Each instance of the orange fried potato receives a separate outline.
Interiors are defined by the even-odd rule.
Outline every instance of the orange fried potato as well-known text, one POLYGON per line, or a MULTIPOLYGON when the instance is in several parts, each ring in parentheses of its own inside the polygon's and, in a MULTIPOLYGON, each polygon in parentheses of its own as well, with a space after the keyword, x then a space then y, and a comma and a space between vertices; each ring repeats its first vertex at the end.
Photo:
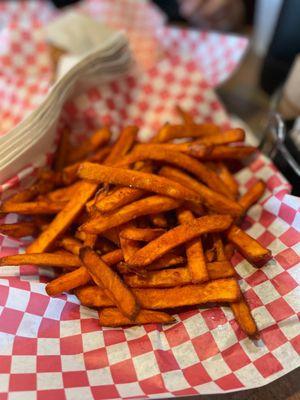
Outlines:
POLYGON ((6 224, 0 224, 0 233, 4 235, 10 236, 16 238, 21 238, 27 236, 34 236, 38 233, 39 229, 37 225, 33 222, 18 222, 20 223, 6 224))
MULTIPOLYGON (((186 243, 185 245, 187 260, 187 266, 191 279, 192 283, 200 283, 205 281, 209 279, 209 276, 206 265, 201 238, 198 237, 186 243)), ((178 209, 177 214, 179 223, 184 224, 188 224, 192 223, 195 219, 192 213, 188 210, 180 208, 182 209, 178 209)))
MULTIPOLYGON (((141 288, 160 287, 173 287, 180 286, 192 283, 191 275, 187 267, 181 267, 179 268, 173 268, 165 269, 157 271, 149 271, 145 277, 140 275, 132 274, 126 275, 124 279, 128 286, 133 287, 141 288)), ((207 264, 207 268, 210 279, 214 279, 227 278, 235 276, 235 271, 231 264, 227 261, 222 262, 213 262, 207 264)))
POLYGON ((170 230, 156 239, 150 242, 142 248, 129 260, 129 264, 134 267, 140 268, 148 265, 174 248, 204 234, 204 233, 217 232, 225 230, 231 225, 233 219, 229 216, 221 215, 211 215, 198 218, 188 224, 182 224, 170 230))
MULTIPOLYGON (((142 288, 144 289, 135 288, 131 289, 142 308, 151 309, 162 309, 204 304, 212 302, 217 302, 221 303, 226 302, 230 303, 238 301, 241 297, 239 285, 235 279, 230 278, 226 279, 220 279, 200 284, 169 288, 142 288)), ((96 286, 86 286, 76 290, 75 292, 81 303, 86 306, 95 307, 107 307, 115 305, 110 299, 105 296, 103 290, 96 286)))
POLYGON ((266 184, 262 181, 260 180, 250 187, 250 188, 244 195, 240 197, 239 202, 239 203, 243 208, 245 212, 254 204, 260 199, 263 194, 265 190, 266 184))
MULTIPOLYGON (((56 295, 66 291, 68 291, 83 285, 87 284, 91 279, 90 275, 84 265, 75 270, 67 273, 58 277, 50 282, 46 286, 46 292, 50 295, 56 295)), ((115 265, 123 259, 123 255, 121 249, 116 250, 101 256, 103 262, 109 265, 115 265)))
POLYGON ((168 196, 182 200, 187 200, 199 202, 201 197, 196 193, 171 180, 153 174, 113 167, 111 167, 87 162, 83 162, 80 167, 78 173, 81 178, 92 181, 119 185, 123 185, 143 189, 152 192, 168 196))
POLYGON ((99 213, 93 216, 84 224, 79 229, 87 232, 100 234, 101 233, 130 221, 144 215, 147 215, 156 211, 167 211, 176 208, 180 203, 179 201, 168 197, 156 195, 145 198, 124 206, 120 209, 108 214, 103 215, 99 213))
POLYGON ((266 263, 271 257, 271 252, 257 241, 241 229, 234 224, 229 230, 227 234, 227 238, 238 250, 249 262, 257 266, 260 266, 266 263))
POLYGON ((131 291, 127 287, 118 275, 91 249, 87 247, 85 247, 80 250, 80 257, 84 265, 87 269, 93 280, 98 286, 102 288, 115 305, 121 310, 122 314, 130 319, 134 319, 138 313, 139 309, 139 305, 131 291))
POLYGON ((49 253, 27 254, 20 254, 8 256, 0 258, 0 266, 28 265, 30 264, 42 266, 47 266, 63 268, 69 269, 73 269, 79 267, 81 263, 78 257, 70 253, 63 252, 63 254, 59 253, 49 253))
POLYGON ((133 321, 121 314, 118 309, 114 308, 104 308, 99 311, 99 322, 101 326, 108 326, 114 327, 130 325, 137 325, 146 324, 161 323, 168 324, 176 322, 175 318, 164 312, 148 310, 140 310, 138 314, 133 321))
POLYGON ((54 202, 40 201, 33 201, 29 202, 5 203, 0 207, 0 213, 16 213, 25 215, 44 214, 57 214, 65 207, 66 203, 65 201, 54 202))
POLYGON ((242 298, 237 302, 231 303, 230 305, 236 319, 238 323, 241 328, 248 336, 253 337, 257 336, 258 330, 255 322, 251 314, 249 307, 244 298, 242 298))
POLYGON ((75 219, 80 213, 84 207, 87 200, 96 192, 97 188, 97 184, 92 183, 88 182, 82 181, 80 186, 77 191, 76 196, 71 199, 62 210, 58 213, 54 219, 35 241, 27 248, 26 253, 39 253, 43 252, 47 250, 52 246, 59 236, 61 236, 68 228, 75 219))
POLYGON ((162 145, 148 144, 138 144, 130 154, 122 159, 117 165, 120 166, 126 166, 138 161, 149 160, 155 160, 169 163, 181 168, 193 174, 213 190, 219 193, 228 194, 228 190, 218 175, 204 164, 197 160, 185 154, 178 151, 172 151, 168 149, 164 149, 162 145))
POLYGON ((165 233, 165 229, 159 228, 138 228, 134 226, 128 226, 124 228, 123 228, 121 232, 120 233, 120 237, 123 238, 138 241, 143 241, 148 242, 158 237, 162 234, 165 233))
POLYGON ((233 216, 240 216, 243 211, 242 207, 235 201, 230 199, 223 195, 212 190, 191 177, 185 173, 177 169, 168 167, 163 167, 160 171, 159 175, 166 177, 171 180, 175 181, 198 193, 202 199, 204 205, 212 211, 225 214, 229 214, 233 216))

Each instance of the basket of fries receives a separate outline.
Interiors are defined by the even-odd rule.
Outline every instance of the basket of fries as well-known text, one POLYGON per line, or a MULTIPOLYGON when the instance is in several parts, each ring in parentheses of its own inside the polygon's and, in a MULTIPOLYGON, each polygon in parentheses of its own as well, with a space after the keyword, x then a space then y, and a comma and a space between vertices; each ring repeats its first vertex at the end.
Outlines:
MULTIPOLYGON (((33 162, 1 186, 4 195, 0 207, 0 371, 0 392, 21 395, 25 398, 109 399, 118 398, 144 398, 219 393, 262 386, 298 367, 299 345, 299 199, 289 195, 290 185, 268 159, 247 143, 244 129, 232 125, 210 84, 217 76, 212 70, 202 72, 197 61, 185 56, 178 38, 184 37, 192 49, 197 39, 193 31, 190 38, 186 31, 164 29, 165 42, 178 49, 151 68, 136 75, 132 73, 75 95, 64 105, 56 151, 45 158, 44 167, 38 168, 33 162)), ((213 40, 208 39, 207 48, 217 40, 215 35, 213 40)))

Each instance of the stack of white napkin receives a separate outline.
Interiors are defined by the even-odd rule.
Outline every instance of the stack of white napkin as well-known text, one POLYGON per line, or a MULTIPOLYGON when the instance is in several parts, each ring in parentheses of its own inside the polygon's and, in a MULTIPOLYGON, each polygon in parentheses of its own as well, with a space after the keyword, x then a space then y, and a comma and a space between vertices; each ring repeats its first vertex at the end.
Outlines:
POLYGON ((64 64, 60 64, 57 80, 46 96, 41 105, 19 124, 4 136, 0 138, 0 184, 10 178, 27 165, 33 162, 36 157, 49 152, 54 142, 57 124, 61 110, 66 100, 80 88, 102 83, 112 80, 128 71, 132 62, 128 41, 123 34, 102 26, 84 15, 71 13, 66 15, 55 21, 48 27, 47 34, 51 40, 51 35, 56 38, 63 37, 64 45, 68 41, 73 44, 77 42, 80 48, 77 55, 74 51, 72 56, 66 56, 64 64), (66 26, 73 27, 68 30, 66 39, 66 26), (80 43, 76 38, 80 37, 80 43), (82 48, 86 49, 82 53, 82 48))

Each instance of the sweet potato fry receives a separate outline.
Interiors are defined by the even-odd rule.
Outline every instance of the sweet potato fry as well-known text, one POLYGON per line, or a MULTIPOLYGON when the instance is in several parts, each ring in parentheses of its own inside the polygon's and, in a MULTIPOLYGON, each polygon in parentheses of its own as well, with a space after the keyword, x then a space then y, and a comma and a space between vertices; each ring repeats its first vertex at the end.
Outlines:
POLYGON ((87 222, 80 227, 80 229, 86 232, 95 233, 99 234, 108 230, 115 227, 119 226, 136 218, 143 215, 147 215, 155 211, 167 211, 176 208, 180 203, 179 201, 168 197, 155 195, 157 196, 151 196, 137 201, 127 205, 122 208, 111 213, 103 215, 99 214, 95 215, 87 222))
POLYGON ((104 197, 97 201, 95 205, 99 211, 103 213, 107 213, 116 210, 116 209, 128 204, 141 198, 145 194, 144 190, 131 188, 132 187, 121 187, 116 190, 112 193, 104 197))
POLYGON ((78 268, 81 264, 78 257, 70 253, 64 252, 63 254, 57 253, 49 253, 27 254, 19 254, 0 258, 0 266, 21 265, 31 265, 47 266, 63 268, 70 269, 78 268))
POLYGON ((156 239, 150 242, 142 248, 129 260, 129 264, 134 267, 140 268, 148 265, 174 248, 181 244, 183 244, 205 233, 216 232, 226 230, 231 224, 233 219, 229 216, 221 215, 213 215, 197 218, 188 224, 182 224, 170 230, 156 239))
POLYGON ((230 261, 233 255, 234 255, 234 250, 235 252, 234 245, 233 247, 232 243, 226 243, 224 247, 224 251, 225 253, 226 259, 230 261))
POLYGON ((149 216, 150 220, 153 225, 158 227, 161 228, 166 228, 168 227, 168 223, 167 219, 164 215, 163 213, 156 213, 154 214, 150 214, 149 216))
POLYGON ((0 224, 0 232, 1 234, 16 238, 21 238, 27 236, 34 236, 39 232, 39 228, 38 227, 35 223, 31 222, 19 222, 21 223, 5 224, 0 224))
POLYGON ((106 146, 105 146, 100 149, 87 158, 89 161, 99 163, 103 162, 107 157, 111 151, 112 146, 108 145, 106 146))
POLYGON ((271 257, 271 251, 264 247, 257 241, 241 229, 233 224, 227 233, 227 238, 238 250, 249 262, 257 266, 261 266, 267 262, 271 257))
POLYGON ((223 261, 227 260, 226 254, 225 253, 223 244, 222 239, 218 233, 214 233, 212 236, 214 249, 215 249, 216 259, 218 261, 223 261))
POLYGON ((165 230, 161 228, 138 228, 134 226, 126 226, 128 227, 123 228, 121 232, 120 233, 120 237, 123 238, 138 241, 143 241, 148 242, 158 237, 165 232, 165 230))
POLYGON ((65 236, 60 240, 59 245, 69 252, 78 256, 79 254, 80 249, 82 246, 83 245, 81 241, 77 240, 77 239, 70 236, 65 236))
POLYGON ((66 205, 61 212, 57 214, 57 215, 47 228, 27 249, 26 253, 39 253, 43 252, 47 250, 52 246, 59 236, 60 236, 65 232, 75 219, 80 213, 84 207, 87 200, 96 192, 97 188, 97 184, 92 183, 88 182, 82 181, 80 186, 77 191, 76 197, 73 197, 66 205))
POLYGON ((256 148, 251 146, 234 146, 218 145, 211 149, 211 151, 203 156, 203 159, 210 160, 244 159, 252 154, 256 151, 256 148))
POLYGON ((255 322, 252 316, 248 305, 243 297, 237 302, 231 303, 230 306, 237 321, 242 330, 249 336, 252 337, 256 337, 258 332, 258 330, 255 322))
POLYGON ((137 241, 120 237, 120 243, 121 247, 125 262, 129 262, 127 261, 140 249, 140 245, 137 241))
POLYGON ((40 200, 53 202, 60 201, 69 201, 71 198, 77 191, 80 185, 79 181, 69 186, 60 188, 48 193, 41 197, 39 197, 40 200))
POLYGON ((0 213, 16 213, 25 215, 44 214, 57 214, 65 207, 66 203, 65 201, 56 202, 38 201, 30 201, 32 202, 14 203, 4 203, 0 208, 0 213))
POLYGON ((67 128, 62 132, 58 148, 56 154, 54 162, 54 170, 57 171, 61 171, 65 165, 66 164, 66 160, 68 156, 68 153, 70 142, 69 143, 70 132, 67 128))
POLYGON ((219 193, 213 191, 207 187, 183 172, 177 169, 168 167, 163 167, 160 171, 160 175, 169 178, 167 179, 173 180, 183 185, 187 188, 196 192, 200 195, 206 207, 212 211, 220 213, 229 214, 233 216, 240 216, 242 213, 242 207, 236 202, 224 196, 219 193))
POLYGON ((228 190, 224 184, 214 171, 213 171, 204 164, 185 154, 176 151, 172 151, 165 149, 161 145, 149 144, 138 144, 130 154, 122 159, 118 165, 119 166, 126 166, 138 161, 151 160, 166 162, 184 169, 194 175, 212 189, 219 193, 228 194, 228 190))
POLYGON ((161 129, 159 133, 155 138, 154 142, 162 143, 167 142, 172 139, 179 138, 193 138, 197 137, 197 138, 209 135, 220 133, 220 129, 217 125, 210 123, 206 123, 202 124, 197 124, 175 125, 169 125, 171 124, 166 125, 161 129))
POLYGON ((95 283, 102 288, 117 307, 121 310, 122 314, 130 319, 134 319, 137 315, 139 310, 139 306, 134 296, 117 274, 91 249, 87 247, 85 247, 80 250, 80 257, 82 261, 95 283))
MULTIPOLYGON (((52 281, 46 285, 46 291, 49 295, 53 296, 59 294, 63 292, 68 291, 83 285, 87 284, 91 279, 90 275, 84 265, 75 270, 60 276, 52 281)), ((119 263, 123 258, 122 251, 118 249, 102 256, 101 257, 103 262, 109 265, 113 265, 119 263)))
POLYGON ((168 196, 183 200, 187 200, 199 202, 199 195, 177 183, 168 179, 152 174, 136 171, 113 167, 110 167, 86 162, 81 164, 78 174, 81 178, 97 182, 108 183, 120 185, 125 185, 168 196))
POLYGON ((23 191, 19 192, 12 196, 8 199, 3 202, 2 206, 4 206, 13 203, 22 203, 27 202, 35 198, 37 195, 44 194, 51 190, 54 186, 54 181, 51 179, 47 179, 45 180, 40 178, 37 182, 30 187, 23 190, 23 191))
MULTIPOLYGON (((137 299, 141 307, 147 309, 159 309, 172 308, 185 306, 198 305, 213 302, 227 302, 229 303, 238 301, 241 296, 239 285, 235 279, 230 278, 211 281, 202 284, 188 285, 171 288, 146 288, 141 289, 133 287, 132 291, 137 299)), ((112 306, 113 302, 105 296, 103 290, 96 286, 86 286, 76 290, 76 295, 83 305, 93 307, 105 307, 112 306)))
POLYGON ((227 167, 223 162, 218 162, 220 163, 210 163, 214 166, 217 173, 222 180, 226 185, 233 195, 235 200, 238 195, 238 184, 233 176, 227 167))
POLYGON ((216 260, 215 248, 214 250, 214 248, 210 248, 205 251, 205 258, 208 263, 210 263, 216 260))
POLYGON ((69 152, 68 157, 68 163, 72 164, 81 160, 87 156, 90 153, 96 150, 99 146, 106 144, 110 140, 111 134, 110 130, 105 126, 97 131, 82 143, 78 146, 74 148, 69 152))
POLYGON ((194 123, 194 119, 192 115, 186 111, 181 107, 180 106, 176 106, 175 108, 177 113, 178 113, 182 120, 185 125, 195 124, 194 123))
MULTIPOLYGON (((209 277, 206 265, 205 258, 202 245, 201 238, 196 238, 186 243, 185 245, 187 260, 187 268, 189 272, 191 279, 192 283, 200 283, 205 281, 209 279, 209 277)), ((188 210, 181 208, 177 210, 177 214, 178 220, 180 224, 188 224, 193 223, 195 219, 192 213, 188 210)))
POLYGON ((114 308, 104 308, 99 311, 99 322, 101 326, 114 327, 130 325, 135 325, 148 324, 161 323, 168 324, 176 322, 175 318, 164 312, 148 310, 140 310, 138 314, 133 321, 124 316, 118 309, 114 308))
POLYGON ((97 238, 97 234, 87 233, 86 233, 84 242, 84 246, 91 247, 93 249, 96 243, 97 238))
POLYGON ((250 188, 244 195, 240 197, 239 202, 239 203, 243 208, 245 212, 254 204, 258 201, 263 194, 265 190, 265 183, 260 180, 250 187, 250 188))
MULTIPOLYGON (((141 288, 160 287, 175 287, 193 283, 192 282, 191 276, 187 267, 182 267, 178 268, 173 268, 156 271, 149 271, 145 277, 140 275, 132 274, 126 275, 124 278, 126 284, 131 287, 141 288)), ((207 268, 210 279, 215 279, 226 278, 235 276, 235 271, 231 264, 227 261, 223 262, 216 262, 207 264, 207 268)))
MULTIPOLYGON (((161 257, 161 258, 155 261, 151 264, 147 266, 147 271, 150 271, 159 270, 180 264, 182 264, 186 261, 185 258, 172 252, 171 252, 161 257)), ((119 273, 124 274, 135 272, 135 270, 131 268, 125 263, 119 263, 117 267, 119 273)))
POLYGON ((135 140, 138 132, 138 128, 135 126, 128 126, 124 128, 115 144, 114 145, 110 153, 106 159, 105 162, 106 165, 111 165, 115 163, 117 161, 129 151, 134 143, 135 140))

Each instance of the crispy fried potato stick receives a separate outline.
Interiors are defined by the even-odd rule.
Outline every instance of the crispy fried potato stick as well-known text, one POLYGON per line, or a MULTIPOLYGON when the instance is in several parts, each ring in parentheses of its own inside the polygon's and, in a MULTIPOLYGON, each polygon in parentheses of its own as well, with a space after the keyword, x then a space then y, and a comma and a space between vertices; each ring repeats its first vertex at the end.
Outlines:
POLYGON ((33 264, 31 265, 47 266, 65 268, 69 269, 73 269, 79 267, 81 263, 78 257, 69 253, 65 252, 63 253, 49 253, 27 254, 19 254, 0 258, 0 266, 28 265, 33 264))
POLYGON ((54 202, 40 201, 30 201, 32 202, 14 203, 4 203, 0 208, 0 213, 16 213, 25 215, 44 214, 56 214, 60 212, 66 205, 65 201, 54 202))
POLYGON ((235 251, 234 247, 232 243, 226 243, 224 247, 224 251, 225 253, 226 259, 230 261, 233 255, 234 255, 234 251, 235 251))
POLYGON ((165 233, 165 230, 161 228, 138 228, 134 226, 126 226, 128 227, 124 227, 120 233, 120 238, 123 238, 138 241, 143 241, 148 242, 158 237, 162 234, 165 233))
POLYGON ((187 188, 196 192, 200 195, 202 199, 204 204, 211 210, 215 212, 227 214, 234 216, 240 216, 242 213, 242 207, 236 202, 218 193, 213 191, 207 187, 183 172, 177 169, 169 167, 163 167, 160 171, 159 175, 166 177, 179 183, 183 185, 187 188))
MULTIPOLYGON (((64 184, 69 185, 76 181, 78 178, 78 174, 77 176, 78 169, 81 163, 77 162, 66 167, 62 170, 62 180, 64 184)), ((107 157, 111 150, 111 146, 106 146, 101 149, 97 151, 94 155, 88 157, 88 160, 92 162, 99 163, 101 162, 107 157)))
POLYGON ((238 302, 230 303, 230 306, 232 310, 236 320, 241 328, 248 336, 252 337, 256 337, 258 332, 258 330, 255 321, 252 316, 248 305, 243 297, 241 297, 241 298, 238 302))
POLYGON ((161 228, 166 228, 168 227, 168 223, 167 219, 164 214, 160 212, 161 213, 150 214, 149 216, 150 220, 153 225, 158 227, 161 228))
MULTIPOLYGON (((185 244, 186 253, 187 261, 187 268, 189 272, 191 279, 192 283, 200 283, 205 281, 209 279, 209 276, 206 265, 201 238, 195 238, 185 244)), ((180 224, 188 224, 193 223, 195 219, 192 213, 188 210, 182 208, 177 210, 177 214, 178 220, 180 224)))
POLYGON ((128 126, 124 128, 115 144, 114 145, 110 153, 106 159, 105 162, 106 165, 111 165, 115 163, 130 150, 133 145, 136 138, 138 132, 138 128, 135 126, 128 126))
MULTIPOLYGON (((239 300, 241 296, 240 288, 236 280, 232 278, 210 281, 202 284, 188 285, 171 288, 149 288, 143 289, 133 288, 132 290, 142 308, 149 309, 159 309, 172 308, 191 305, 198 305, 213 302, 235 302, 239 300)), ((104 307, 113 306, 113 302, 105 296, 103 290, 96 286, 86 286, 76 290, 75 293, 83 305, 93 307, 104 307)))
POLYGON ((125 169, 94 164, 87 162, 81 164, 78 174, 79 173, 80 178, 98 182, 120 185, 125 185, 168 196, 183 200, 187 200, 199 202, 200 196, 196 193, 171 180, 152 174, 125 169))
POLYGON ((56 216, 53 220, 48 226, 41 234, 27 249, 26 253, 39 253, 43 252, 47 250, 52 246, 59 236, 61 236, 68 228, 80 213, 84 207, 87 200, 96 192, 97 188, 97 184, 92 183, 88 182, 82 181, 80 186, 77 191, 76 197, 73 197, 66 205, 56 216))
POLYGON ((116 327, 130 325, 152 324, 157 323, 170 324, 176 322, 175 318, 164 312, 148 310, 140 310, 138 314, 134 320, 131 320, 124 316, 118 309, 114 308, 104 308, 99 311, 99 322, 101 326, 116 327))
POLYGON ((174 248, 206 233, 223 231, 231 225, 233 219, 229 216, 223 215, 211 215, 198 218, 188 224, 182 224, 172 229, 146 245, 142 248, 130 259, 129 264, 134 267, 140 268, 148 265, 174 248))
POLYGON ((79 181, 69 186, 60 188, 39 197, 39 200, 54 202, 59 201, 69 201, 73 195, 78 190, 76 189, 80 187, 80 181, 79 181))
MULTIPOLYGON (((84 265, 75 270, 60 276, 52 281, 46 285, 46 291, 49 295, 53 296, 59 294, 63 292, 68 291, 83 285, 87 284, 91 279, 90 275, 84 265)), ((123 255, 121 250, 117 249, 100 257, 103 261, 103 262, 109 265, 115 265, 123 259, 123 255)))
POLYGON ((27 236, 34 236, 39 232, 39 228, 38 227, 35 223, 31 222, 18 222, 20 223, 6 224, 0 224, 0 232, 1 234, 16 238, 21 238, 27 236))
POLYGON ((3 202, 2 207, 11 203, 22 203, 30 201, 38 195, 47 193, 49 191, 54 187, 55 183, 51 178, 52 176, 53 175, 50 171, 48 175, 44 174, 45 178, 45 180, 42 178, 38 179, 38 181, 30 187, 22 191, 17 193, 8 199, 3 202))
POLYGON ((222 239, 218 233, 214 233, 212 236, 213 240, 213 244, 215 251, 217 261, 223 261, 227 260, 226 254, 225 253, 223 244, 222 239))
POLYGON ((176 106, 176 112, 178 113, 182 120, 185 125, 189 125, 194 124, 194 119, 192 115, 186 111, 181 107, 180 106, 176 106))
MULTIPOLYGON (((125 275, 124 279, 126 284, 131 287, 141 288, 160 287, 175 287, 193 283, 188 268, 182 267, 179 268, 175 268, 165 269, 157 271, 149 271, 145 277, 143 276, 132 274, 125 275)), ((216 279, 232 277, 236 275, 235 271, 231 264, 227 261, 222 262, 215 262, 207 264, 207 268, 210 279, 216 279)))
POLYGON ((236 200, 237 197, 239 192, 238 185, 234 177, 229 170, 226 165, 222 162, 217 162, 219 163, 210 163, 214 166, 217 173, 222 180, 226 185, 233 195, 236 200))
POLYGON ((217 125, 210 123, 206 123, 202 124, 197 124, 177 125, 173 125, 167 124, 160 130, 158 134, 153 140, 153 142, 157 142, 162 143, 167 142, 172 139, 178 138, 201 137, 210 135, 220 133, 220 129, 217 125))
POLYGON ((265 190, 266 184, 262 181, 260 180, 253 185, 249 188, 249 189, 244 195, 240 197, 239 202, 239 203, 243 208, 245 212, 254 204, 260 199, 263 194, 265 190))
POLYGON ((149 160, 155 160, 169 163, 186 170, 194 175, 212 189, 219 193, 228 194, 228 190, 222 181, 214 171, 213 171, 204 164, 187 155, 177 151, 172 151, 165 149, 161 145, 149 144, 138 144, 130 154, 122 159, 118 164, 118 166, 126 166, 138 161, 149 160))
POLYGON ((139 306, 134 296, 117 274, 91 249, 87 247, 85 247, 80 250, 80 257, 84 265, 95 283, 104 290, 106 294, 120 310, 124 316, 132 320, 134 320, 137 315, 139 310, 139 306))
MULTIPOLYGON (((150 271, 159 270, 180 264, 184 263, 186 261, 185 258, 173 252, 170 252, 157 260, 150 265, 147 266, 147 271, 150 271)), ((135 270, 131 268, 125 263, 119 263, 117 267, 119 273, 124 274, 135 272, 135 270)))
POLYGON ((82 247, 83 243, 75 238, 74 238, 70 236, 65 236, 60 240, 59 245, 65 249, 66 250, 78 256, 79 254, 80 248, 82 247))
POLYGON ((238 250, 249 262, 257 266, 260 266, 266 263, 271 257, 271 251, 264 247, 257 241, 241 229, 233 224, 227 233, 227 238, 238 250))
POLYGON ((258 150, 254 147, 250 146, 234 146, 218 145, 211 149, 211 151, 203 156, 203 159, 210 160, 244 159, 252 154, 258 150))
POLYGON ((167 211, 175 208, 179 206, 180 202, 176 200, 169 197, 161 196, 155 195, 157 196, 151 196, 137 201, 127 205, 120 209, 113 212, 109 214, 102 215, 97 213, 78 229, 92 233, 97 233, 99 234, 108 230, 115 227, 119 226, 136 218, 141 216, 150 214, 154 211, 167 211))
POLYGON ((117 189, 112 193, 104 197, 97 201, 95 205, 99 211, 103 213, 107 213, 116 210, 116 209, 128 204, 141 198, 145 194, 144 190, 131 188, 132 187, 122 187, 117 189))
POLYGON ((93 134, 87 139, 78 146, 74 148, 69 152, 68 157, 68 163, 72 164, 79 161, 83 159, 90 153, 94 151, 101 146, 107 143, 110 139, 111 133, 108 127, 103 127, 97 131, 93 134))
MULTIPOLYGON (((122 237, 123 228, 121 228, 120 231, 120 244, 125 262, 129 262, 127 261, 140 249, 140 245, 137 241, 129 239, 122 237)), ((127 224, 124 228, 128 227, 129 228, 133 228, 134 226, 132 222, 127 224)))

